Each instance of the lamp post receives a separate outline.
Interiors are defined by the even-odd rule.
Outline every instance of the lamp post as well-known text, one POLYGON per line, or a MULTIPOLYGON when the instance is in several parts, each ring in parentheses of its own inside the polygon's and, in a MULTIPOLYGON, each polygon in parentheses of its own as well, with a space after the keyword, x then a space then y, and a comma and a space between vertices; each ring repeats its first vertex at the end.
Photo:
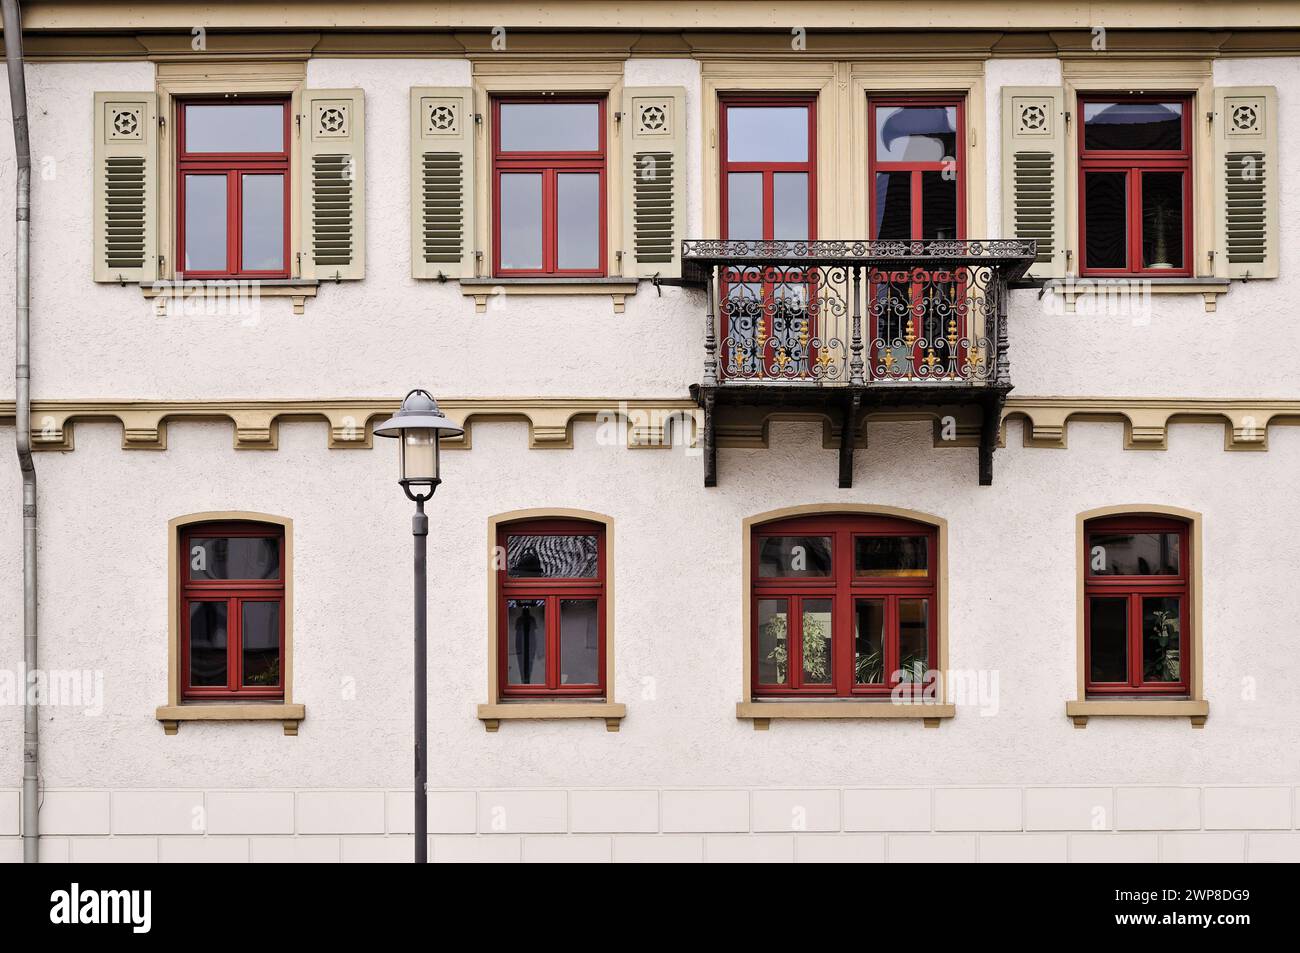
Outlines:
POLYGON ((424 389, 414 389, 407 394, 395 415, 374 428, 375 435, 399 438, 400 484, 408 498, 417 504, 412 524, 415 547, 414 564, 414 666, 415 780, 414 802, 415 820, 415 863, 427 863, 427 630, 426 563, 428 523, 423 504, 431 497, 440 483, 439 466, 439 445, 441 437, 462 435, 463 429, 443 416, 432 396, 424 389))

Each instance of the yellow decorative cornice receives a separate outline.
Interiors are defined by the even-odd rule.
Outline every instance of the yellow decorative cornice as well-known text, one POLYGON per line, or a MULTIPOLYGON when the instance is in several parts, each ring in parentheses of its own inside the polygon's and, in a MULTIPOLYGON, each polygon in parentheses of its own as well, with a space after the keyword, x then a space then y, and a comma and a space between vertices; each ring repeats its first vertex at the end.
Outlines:
MULTIPOLYGON (((118 400, 36 400, 31 409, 34 448, 67 451, 74 449, 73 429, 77 420, 117 420, 123 427, 123 449, 166 450, 169 420, 227 420, 233 425, 235 450, 275 450, 278 445, 278 425, 281 420, 322 419, 328 421, 330 449, 370 448, 372 420, 392 415, 400 403, 400 399, 364 398, 332 400, 205 400, 183 401, 118 400)), ((572 426, 575 420, 623 420, 625 445, 635 449, 667 447, 671 419, 694 419, 698 408, 688 399, 648 400, 615 400, 596 398, 466 398, 440 400, 444 414, 466 428, 463 438, 443 442, 448 449, 470 449, 474 424, 483 419, 527 421, 532 449, 572 448, 572 426)), ((13 420, 14 402, 0 401, 0 420, 13 420)), ((694 440, 693 429, 686 439, 694 440)))
MULTIPOLYGON (((329 449, 370 448, 372 422, 395 411, 398 399, 361 398, 320 400, 36 400, 32 410, 33 441, 37 450, 74 450, 74 423, 84 420, 116 420, 123 428, 123 449, 165 450, 169 420, 227 421, 232 425, 235 450, 276 450, 279 424, 283 420, 326 420, 329 425, 329 449)), ((1009 397, 1004 409, 1001 441, 1004 445, 1007 421, 1023 421, 1023 445, 1032 448, 1066 448, 1069 422, 1122 422, 1126 450, 1166 450, 1168 428, 1173 422, 1222 425, 1225 450, 1267 450, 1269 426, 1300 424, 1300 401, 1259 398, 1009 397)), ((618 441, 635 450, 671 447, 671 420, 687 428, 676 440, 694 446, 702 413, 690 399, 522 398, 481 397, 439 400, 447 416, 466 428, 464 438, 445 444, 450 449, 471 449, 474 425, 490 421, 520 421, 528 423, 530 449, 572 449, 574 421, 597 421, 619 427, 618 441)), ((824 447, 838 447, 841 437, 838 420, 824 414, 771 411, 763 408, 734 408, 716 432, 719 448, 765 448, 770 423, 782 420, 822 421, 824 447)), ((956 405, 929 409, 881 409, 867 414, 866 421, 932 421, 934 448, 978 446, 978 408, 956 405)), ((14 402, 0 400, 0 421, 13 422, 14 402)), ((855 436, 857 447, 866 446, 866 423, 855 436)))

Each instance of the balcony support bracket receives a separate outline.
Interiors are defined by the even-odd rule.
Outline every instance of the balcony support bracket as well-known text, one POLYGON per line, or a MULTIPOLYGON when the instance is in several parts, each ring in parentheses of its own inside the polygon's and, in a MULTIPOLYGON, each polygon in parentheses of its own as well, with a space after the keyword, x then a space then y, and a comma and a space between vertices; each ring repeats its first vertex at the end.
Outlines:
POLYGON ((1006 395, 1004 390, 998 389, 982 401, 982 413, 979 448, 979 486, 990 486, 993 482, 993 454, 998 445, 1001 418, 1006 395))
POLYGON ((862 389, 855 387, 847 397, 842 410, 839 455, 839 477, 838 484, 840 488, 851 488, 853 484, 853 461, 858 429, 861 419, 863 396, 862 389))

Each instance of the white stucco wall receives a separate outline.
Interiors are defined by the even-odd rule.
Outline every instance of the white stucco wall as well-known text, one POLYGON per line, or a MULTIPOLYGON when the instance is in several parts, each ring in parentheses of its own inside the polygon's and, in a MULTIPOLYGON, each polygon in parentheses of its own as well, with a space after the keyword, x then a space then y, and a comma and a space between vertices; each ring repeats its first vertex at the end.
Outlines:
MULTIPOLYGON (((1228 852, 1253 828, 1291 828, 1299 728, 1294 718, 1296 586, 1300 430, 1273 427, 1267 453, 1224 453, 1221 425, 1173 425, 1167 452, 1125 452, 1119 424, 1073 424, 1067 450, 1024 449, 1013 421, 990 488, 977 487, 974 449, 933 449, 928 424, 872 424, 850 491, 835 487, 836 459, 813 424, 774 423, 770 450, 721 450, 718 488, 703 489, 701 458, 682 449, 626 451, 598 444, 596 424, 576 423, 573 450, 530 451, 524 423, 477 423, 471 452, 446 455, 446 482, 431 506, 431 786, 470 793, 468 832, 488 826, 500 791, 534 791, 569 820, 538 822, 536 832, 575 831, 580 789, 707 790, 744 801, 746 821, 700 821, 709 836, 768 828, 757 822, 773 790, 833 791, 847 831, 854 789, 905 789, 904 799, 934 802, 923 832, 988 831, 974 795, 973 821, 943 820, 944 789, 993 787, 1026 808, 1018 829, 1031 830, 1032 788, 1105 790, 1151 808, 1108 820, 1116 852, 1165 857, 1184 848, 1150 829, 1210 827, 1215 785, 1258 785, 1285 802, 1285 818, 1244 810, 1228 852), (922 510, 950 521, 950 665, 999 673, 999 713, 964 710, 934 731, 909 721, 779 722, 759 733, 733 715, 741 690, 741 520, 776 507, 812 503, 863 502, 922 510), (489 735, 474 714, 486 697, 486 519, 502 511, 545 506, 591 509, 615 518, 617 696, 630 710, 618 734, 595 722, 508 723, 489 735), (1206 728, 1192 731, 1185 719, 1095 719, 1081 732, 1063 714, 1075 691, 1075 514, 1094 507, 1146 501, 1204 513, 1206 728), (1195 791, 1196 822, 1160 814, 1165 801, 1182 803, 1195 791)), ((57 837, 120 834, 122 792, 289 791, 298 815, 281 834, 402 835, 401 792, 410 770, 409 506, 396 487, 392 448, 327 451, 324 423, 281 422, 276 452, 233 451, 227 425, 170 422, 166 452, 122 451, 118 424, 77 422, 75 452, 40 454, 42 666, 104 671, 105 712, 96 718, 58 707, 42 711, 42 777, 55 818, 63 791, 109 812, 83 829, 51 819, 57 837), (292 517, 295 543, 294 699, 308 706, 298 737, 284 737, 278 724, 187 724, 169 738, 153 716, 166 697, 167 521, 180 514, 232 508, 292 517), (342 788, 380 805, 379 822, 312 830, 312 798, 342 788)), ((607 298, 498 298, 482 316, 457 287, 409 278, 408 87, 468 83, 468 64, 458 60, 311 60, 310 85, 366 89, 367 279, 323 287, 299 317, 282 298, 264 302, 258 316, 158 318, 138 290, 90 282, 91 104, 94 90, 153 88, 150 64, 40 64, 29 67, 35 175, 33 347, 36 399, 392 398, 418 382, 442 396, 684 397, 703 361, 703 301, 700 293, 644 285, 617 316, 607 298)), ((1300 212, 1300 58, 1219 61, 1216 83, 1279 85, 1283 278, 1235 285, 1210 315, 1199 298, 1154 297, 1150 316, 1056 315, 1030 291, 1012 299, 1010 360, 1017 395, 1293 398, 1300 390, 1300 369, 1260 343, 1287 340, 1300 274, 1294 220, 1300 212)), ((631 59, 626 84, 687 87, 687 233, 702 234, 703 166, 699 65, 687 59, 631 59)), ((15 582, 0 590, 0 666, 15 666, 20 650, 18 475, 11 454, 0 454, 0 576, 15 582)), ((1000 87, 1059 82, 1059 64, 1046 60, 992 60, 986 73, 988 234, 1000 228, 1000 87)), ((13 848, 20 769, 21 708, 0 705, 0 857, 13 848)), ((0 228, 0 298, 12 295, 13 231, 0 228)), ((0 148, 0 219, 12 219, 13 159, 0 148)), ((657 794, 658 831, 691 830, 657 794)), ((1259 850, 1300 853, 1292 834, 1259 850)), ((0 333, 0 364, 12 364, 12 335, 0 333)), ((891 839, 880 852, 931 849, 891 839)))
MULTIPOLYGON (((367 107, 367 278, 360 282, 323 285, 303 316, 294 316, 286 299, 265 300, 256 316, 157 317, 136 289, 90 283, 91 103, 94 90, 150 88, 153 67, 139 63, 30 65, 35 186, 33 301, 34 395, 40 397, 197 399, 246 397, 389 396, 436 366, 440 393, 448 396, 573 395, 636 397, 680 396, 699 375, 703 343, 702 297, 695 292, 644 285, 617 316, 608 298, 496 297, 482 316, 454 283, 416 282, 409 277, 408 196, 408 88, 414 84, 467 84, 468 64, 458 60, 324 59, 309 62, 310 85, 364 87, 367 107)), ((1021 291, 1013 296, 1010 321, 1012 378, 1019 395, 1279 397, 1300 389, 1300 370, 1286 360, 1263 361, 1266 341, 1286 340, 1289 302, 1300 293, 1300 256, 1295 238, 1300 209, 1296 156, 1300 155, 1300 103, 1293 96, 1300 58, 1223 60, 1216 65, 1216 83, 1271 83, 1280 87, 1282 278, 1234 285, 1209 315, 1199 296, 1155 297, 1141 314, 1063 314, 1052 298, 1021 291)), ((628 84, 682 84, 688 89, 688 233, 702 231, 699 64, 685 59, 632 59, 626 67, 628 84)), ((977 230, 995 234, 1000 227, 1000 92, 1002 85, 1057 82, 1060 64, 1050 60, 991 60, 987 66, 987 153, 988 223, 977 230)), ((0 167, 0 215, 12 207, 12 159, 0 167)), ((12 261, 12 231, 0 232, 0 264, 12 261)), ((10 268, 0 268, 0 292, 8 293, 10 268)), ((0 360, 13 345, 0 335, 0 360)))
MULTIPOLYGON (((1014 425, 992 489, 976 486, 974 450, 931 450, 924 424, 873 426, 851 490, 835 489, 835 452, 821 449, 818 427, 776 424, 770 450, 722 450, 719 488, 701 487, 701 460, 679 450, 618 450, 596 443, 596 424, 578 424, 573 451, 528 451, 522 423, 478 426, 472 452, 448 454, 445 483, 432 504, 431 567, 433 775, 447 785, 826 784, 874 779, 898 784, 971 783, 1263 782, 1296 779, 1294 763, 1277 755, 1300 744, 1290 687, 1300 674, 1293 646, 1300 599, 1287 568, 1300 564, 1293 476, 1300 464, 1300 430, 1281 428, 1267 454, 1226 454, 1217 426, 1174 426, 1166 453, 1124 451, 1118 425, 1077 425, 1067 451, 1023 449, 1014 425), (837 500, 903 506, 942 516, 950 523, 951 665, 1000 672, 1001 708, 994 718, 966 710, 934 732, 913 723, 780 723, 764 734, 733 717, 741 686, 741 519, 776 507, 837 500), (485 521, 494 513, 543 505, 590 509, 615 518, 618 694, 630 713, 617 735, 597 723, 508 724, 487 736, 473 713, 486 694, 485 521), (1063 712, 1075 688, 1075 513, 1098 506, 1154 501, 1205 513, 1205 674, 1212 719, 1203 731, 1190 730, 1186 720, 1097 721, 1077 732, 1063 712), (1246 678, 1258 686, 1255 700, 1242 698, 1246 678)), ((53 787, 85 784, 88 764, 103 785, 395 785, 409 768, 409 506, 396 486, 392 450, 326 451, 323 423, 282 424, 278 452, 234 451, 223 425, 173 423, 166 452, 122 452, 116 426, 79 424, 75 453, 41 456, 42 661, 50 668, 104 667, 107 710, 100 719, 51 708, 45 715, 43 774, 53 787), (294 695, 309 711, 298 738, 282 738, 278 725, 183 725, 178 736, 165 737, 152 712, 166 700, 166 521, 188 512, 250 508, 295 520, 294 695), (356 700, 341 697, 344 678, 356 679, 356 700)), ((0 788, 18 781, 17 733, 0 731, 0 788)), ((17 507, 0 508, 0 551, 16 571, 17 507)), ((18 617, 17 586, 0 590, 0 617, 18 617)), ((15 486, 14 463, 4 457, 0 473, 15 486)))

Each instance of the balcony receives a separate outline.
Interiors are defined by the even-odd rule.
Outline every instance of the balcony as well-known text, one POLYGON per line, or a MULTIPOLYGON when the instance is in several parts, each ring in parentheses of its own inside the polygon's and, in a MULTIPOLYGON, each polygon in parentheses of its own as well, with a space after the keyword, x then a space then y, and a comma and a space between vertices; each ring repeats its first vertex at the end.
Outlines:
POLYGON ((701 383, 690 388, 704 415, 705 486, 716 486, 716 434, 729 418, 765 418, 774 412, 822 414, 839 430, 839 486, 852 486, 854 442, 866 415, 884 408, 946 415, 953 408, 977 411, 980 485, 992 484, 992 457, 1006 394, 1011 390, 1006 321, 1007 290, 1021 281, 1037 255, 1033 240, 861 241, 811 241, 684 240, 682 285, 703 289, 706 296, 705 350, 701 383))

